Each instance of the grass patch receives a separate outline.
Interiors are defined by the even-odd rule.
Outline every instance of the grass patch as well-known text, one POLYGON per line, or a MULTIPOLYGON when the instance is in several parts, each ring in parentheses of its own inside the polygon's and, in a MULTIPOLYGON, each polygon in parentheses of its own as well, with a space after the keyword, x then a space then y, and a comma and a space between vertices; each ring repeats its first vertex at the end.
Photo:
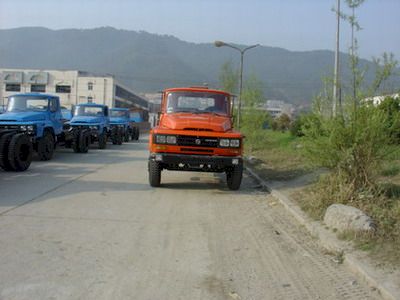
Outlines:
POLYGON ((391 165, 386 167, 381 171, 381 175, 387 177, 392 177, 398 175, 400 172, 400 166, 396 165, 391 165))
POLYGON ((363 211, 373 219, 377 226, 377 232, 373 235, 357 234, 353 232, 348 232, 340 233, 338 237, 345 240, 352 240, 357 248, 364 251, 368 251, 373 258, 383 263, 400 266, 400 185, 389 183, 382 183, 377 186, 375 190, 369 190, 359 191, 356 197, 352 199, 346 198, 350 189, 337 183, 341 182, 333 174, 322 175, 317 183, 303 190, 294 197, 304 211, 315 220, 322 220, 327 207, 335 203, 340 203, 356 207, 363 211))
MULTIPOLYGON (((380 171, 377 170, 378 175, 376 183, 372 189, 358 190, 354 193, 353 187, 345 184, 339 174, 322 174, 318 182, 296 191, 291 196, 307 214, 315 220, 322 220, 328 206, 334 203, 340 203, 356 207, 368 214, 376 222, 377 230, 374 235, 362 235, 351 232, 339 234, 339 238, 353 241, 356 248, 367 252, 378 263, 400 267, 400 147, 393 145, 393 149, 380 171)), ((251 164, 257 173, 268 180, 286 181, 314 171, 307 159, 303 154, 302 143, 302 138, 292 136, 291 133, 268 130, 261 130, 252 134, 253 138, 246 140, 245 149, 245 155, 257 157, 251 164), (253 146, 248 147, 249 143, 253 146)))
POLYGON ((268 130, 259 130, 256 134, 252 134, 252 138, 248 138, 245 142, 245 155, 249 157, 253 156, 258 159, 250 164, 263 176, 269 180, 289 180, 295 178, 308 172, 311 170, 310 166, 302 155, 301 146, 301 139, 293 136, 288 132, 284 132, 268 130))

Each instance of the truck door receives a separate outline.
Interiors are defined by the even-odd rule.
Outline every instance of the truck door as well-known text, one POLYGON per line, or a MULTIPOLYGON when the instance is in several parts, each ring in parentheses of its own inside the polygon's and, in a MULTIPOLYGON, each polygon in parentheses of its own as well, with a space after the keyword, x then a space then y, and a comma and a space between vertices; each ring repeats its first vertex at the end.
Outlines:
POLYGON ((52 126, 56 135, 57 135, 61 134, 62 130, 62 116, 60 107, 59 102, 59 100, 55 98, 51 98, 50 101, 50 121, 52 124, 52 126))

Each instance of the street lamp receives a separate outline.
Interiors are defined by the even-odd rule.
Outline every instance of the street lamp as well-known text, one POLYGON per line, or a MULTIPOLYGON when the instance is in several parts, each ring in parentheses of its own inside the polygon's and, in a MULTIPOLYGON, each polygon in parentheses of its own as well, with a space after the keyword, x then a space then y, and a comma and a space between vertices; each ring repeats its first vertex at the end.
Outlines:
POLYGON ((243 60, 244 54, 246 51, 256 47, 260 45, 259 44, 253 45, 242 49, 230 44, 226 43, 222 41, 215 41, 214 44, 217 47, 222 47, 224 46, 232 48, 239 51, 241 53, 240 70, 239 92, 238 109, 237 128, 240 129, 240 120, 241 108, 242 88, 243 67, 243 60))

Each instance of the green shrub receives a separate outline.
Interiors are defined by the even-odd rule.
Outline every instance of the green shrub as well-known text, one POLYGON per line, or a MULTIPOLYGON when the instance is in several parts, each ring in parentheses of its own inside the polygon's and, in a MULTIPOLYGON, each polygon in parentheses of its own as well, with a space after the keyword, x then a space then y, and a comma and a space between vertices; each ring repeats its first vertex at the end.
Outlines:
POLYGON ((383 111, 371 106, 362 106, 354 112, 347 115, 347 117, 339 117, 330 119, 322 118, 311 119, 303 127, 305 152, 307 156, 314 164, 328 168, 337 174, 341 180, 340 184, 350 186, 349 198, 354 197, 357 191, 367 188, 372 188, 374 184, 374 178, 378 173, 384 158, 389 154, 390 133, 387 130, 387 116, 383 111))
POLYGON ((377 107, 384 112, 387 118, 387 122, 386 125, 393 144, 400 144, 400 98, 395 99, 394 97, 387 97, 380 103, 381 104, 377 107))
POLYGON ((303 114, 298 116, 292 123, 290 129, 291 134, 294 136, 300 137, 304 136, 304 134, 303 130, 307 128, 311 124, 318 125, 314 123, 321 121, 320 120, 317 115, 313 114, 314 113, 311 113, 307 114, 303 114))
POLYGON ((279 130, 283 132, 288 130, 290 128, 291 124, 291 120, 289 116, 287 114, 283 113, 273 121, 274 125, 273 126, 273 130, 279 130))
POLYGON ((241 121, 241 132, 243 132, 246 137, 245 141, 249 151, 257 150, 263 147, 265 142, 263 138, 265 136, 261 133, 265 130, 266 124, 271 124, 271 117, 267 112, 254 109, 242 110, 241 121))

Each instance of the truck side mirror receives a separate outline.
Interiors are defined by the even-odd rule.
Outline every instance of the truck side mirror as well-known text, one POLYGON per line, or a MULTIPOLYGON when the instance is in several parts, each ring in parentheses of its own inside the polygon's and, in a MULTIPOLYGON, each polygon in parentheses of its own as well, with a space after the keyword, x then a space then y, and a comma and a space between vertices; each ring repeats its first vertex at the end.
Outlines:
POLYGON ((73 118, 75 111, 75 105, 72 105, 71 108, 71 115, 73 118))
POLYGON ((161 114, 160 110, 159 112, 157 112, 156 126, 157 125, 159 125, 161 114))

